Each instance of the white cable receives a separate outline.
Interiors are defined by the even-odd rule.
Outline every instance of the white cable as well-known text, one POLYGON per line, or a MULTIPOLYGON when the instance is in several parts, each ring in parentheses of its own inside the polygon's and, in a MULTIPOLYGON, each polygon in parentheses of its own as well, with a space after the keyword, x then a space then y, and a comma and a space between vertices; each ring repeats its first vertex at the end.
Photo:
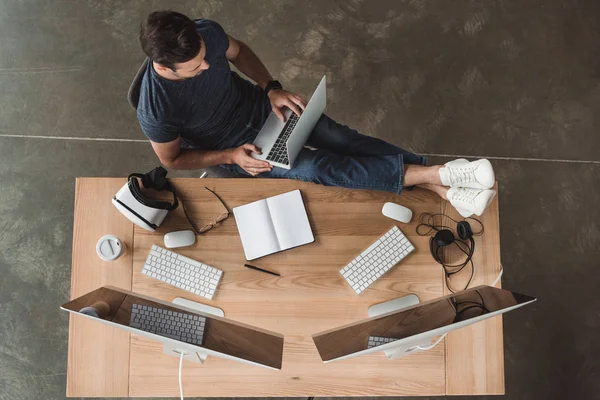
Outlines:
POLYGON ((416 346, 417 349, 422 350, 429 350, 436 346, 438 344, 446 337, 447 333, 441 335, 439 339, 431 345, 429 346, 424 347, 416 346))
POLYGON ((495 280, 491 285, 493 287, 499 282, 502 276, 503 272, 503 267, 501 264, 501 269, 499 274, 497 278, 495 280))
POLYGON ((185 353, 183 351, 180 353, 179 372, 179 380, 180 396, 181 400, 184 400, 184 397, 182 385, 182 366, 183 358, 185 353))

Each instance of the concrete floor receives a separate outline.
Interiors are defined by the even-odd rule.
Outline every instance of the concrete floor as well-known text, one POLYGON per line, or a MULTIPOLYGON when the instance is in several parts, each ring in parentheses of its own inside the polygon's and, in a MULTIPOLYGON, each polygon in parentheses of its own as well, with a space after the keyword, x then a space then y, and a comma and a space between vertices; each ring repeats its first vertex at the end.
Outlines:
POLYGON ((505 316, 506 399, 600 399, 599 297, 600 222, 600 171, 598 110, 600 106, 600 3, 594 0, 401 1, 227 1, 5 0, 0 3, 0 353, 0 400, 64 398, 67 350, 67 316, 57 309, 69 296, 74 186, 75 176, 120 176, 150 169, 158 163, 124 97, 131 79, 143 57, 137 41, 139 22, 153 9, 173 8, 194 17, 215 18, 231 35, 247 42, 285 86, 306 95, 324 73, 329 78, 329 115, 344 123, 417 152, 430 154, 435 163, 460 155, 491 158, 500 182, 501 237, 505 287, 539 297, 536 304, 505 316))

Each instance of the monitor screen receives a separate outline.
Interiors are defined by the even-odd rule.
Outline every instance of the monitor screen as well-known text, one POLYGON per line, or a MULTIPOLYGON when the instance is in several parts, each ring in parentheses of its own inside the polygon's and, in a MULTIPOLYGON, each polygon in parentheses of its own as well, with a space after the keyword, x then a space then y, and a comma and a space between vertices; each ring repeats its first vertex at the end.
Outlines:
POLYGON ((194 311, 144 296, 109 287, 103 287, 64 304, 62 308, 72 312, 86 315, 139 331, 149 333, 213 351, 222 354, 277 369, 281 369, 283 348, 283 336, 276 333, 260 329, 212 315, 194 311))
MULTIPOLYGON (((392 312, 324 332, 314 335, 313 339, 323 361, 329 361, 405 339, 441 328, 447 328, 446 332, 478 321, 535 300, 535 298, 506 290, 487 286, 481 286, 403 309, 399 311, 392 312)), ((446 333, 438 331, 440 335, 446 333)))

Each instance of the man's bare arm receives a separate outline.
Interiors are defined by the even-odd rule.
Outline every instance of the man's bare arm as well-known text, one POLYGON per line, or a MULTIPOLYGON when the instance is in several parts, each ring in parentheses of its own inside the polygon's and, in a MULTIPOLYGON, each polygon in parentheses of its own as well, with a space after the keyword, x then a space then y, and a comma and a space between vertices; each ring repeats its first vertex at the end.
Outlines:
MULTIPOLYGON (((238 68, 243 73, 258 84, 261 88, 265 89, 269 81, 273 80, 272 76, 257 55, 244 43, 228 35, 229 41, 229 46, 226 52, 226 58, 238 68)), ((290 92, 281 89, 279 90, 271 90, 268 95, 271 102, 273 112, 283 121, 285 120, 284 116, 281 110, 283 106, 289 108, 299 116, 306 106, 306 101, 300 96, 290 92)))
POLYGON ((214 165, 231 163, 231 153, 230 149, 224 150, 193 150, 181 149, 181 138, 178 137, 176 140, 166 143, 161 143, 151 142, 152 147, 163 165, 168 168, 175 169, 197 169, 206 168, 214 165))
POLYGON ((265 88, 269 81, 274 80, 266 67, 254 52, 244 43, 228 35, 229 41, 229 47, 226 52, 226 58, 237 67, 240 71, 253 80, 263 89, 265 88))
POLYGON ((253 152, 260 154, 260 150, 256 146, 249 144, 245 144, 237 148, 218 150, 180 149, 181 139, 177 138, 176 140, 166 143, 162 143, 150 142, 161 163, 166 167, 170 169, 201 169, 220 164, 237 164, 246 171, 254 176, 262 172, 270 171, 272 167, 269 163, 251 158, 250 153, 253 152))

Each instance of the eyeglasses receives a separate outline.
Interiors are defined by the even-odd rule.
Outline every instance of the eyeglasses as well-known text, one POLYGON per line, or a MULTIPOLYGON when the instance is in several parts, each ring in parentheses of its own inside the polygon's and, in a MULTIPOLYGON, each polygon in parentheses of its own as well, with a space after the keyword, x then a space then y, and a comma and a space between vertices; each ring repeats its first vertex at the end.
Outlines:
POLYGON ((183 210, 186 217, 188 221, 194 230, 199 234, 205 233, 214 227, 219 223, 223 221, 229 217, 230 213, 228 208, 224 202, 217 193, 207 187, 204 188, 212 193, 221 203, 225 211, 222 213, 215 219, 210 223, 198 229, 192 221, 188 214, 184 204, 182 201, 183 210))

